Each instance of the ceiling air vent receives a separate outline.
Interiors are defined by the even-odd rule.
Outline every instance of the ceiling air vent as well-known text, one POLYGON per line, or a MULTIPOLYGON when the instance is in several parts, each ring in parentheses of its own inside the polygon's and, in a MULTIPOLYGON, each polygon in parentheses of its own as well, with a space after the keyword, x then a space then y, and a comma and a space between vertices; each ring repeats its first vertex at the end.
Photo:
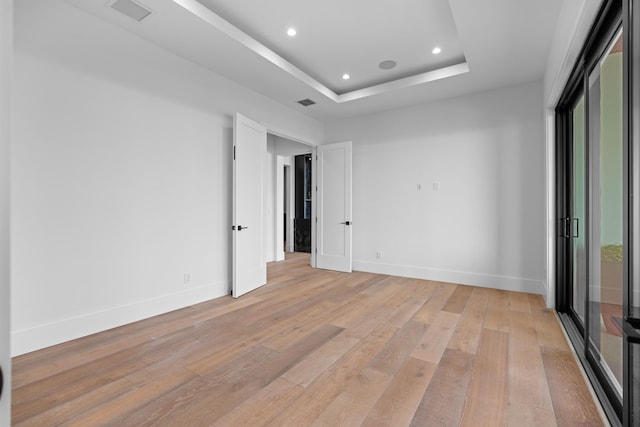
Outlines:
POLYGON ((308 106, 316 104, 316 102, 312 100, 307 98, 308 99, 304 99, 299 101, 296 101, 303 106, 307 107, 308 106))
POLYGON ((142 21, 144 19, 151 14, 151 11, 144 6, 139 3, 132 0, 111 0, 106 5, 119 12, 138 22, 142 21))

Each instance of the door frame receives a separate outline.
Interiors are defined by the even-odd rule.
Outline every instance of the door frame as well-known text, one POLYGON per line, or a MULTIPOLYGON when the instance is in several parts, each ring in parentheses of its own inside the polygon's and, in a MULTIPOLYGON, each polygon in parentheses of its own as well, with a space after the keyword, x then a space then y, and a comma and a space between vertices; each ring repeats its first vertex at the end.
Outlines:
POLYGON ((284 196, 285 203, 287 207, 287 222, 285 226, 287 238, 287 243, 284 252, 287 253, 295 252, 294 222, 295 212, 295 172, 294 174, 295 166, 292 160, 296 157, 292 155, 293 156, 286 156, 288 162, 283 162, 283 170, 287 171, 286 175, 284 178, 286 193, 284 196))
MULTIPOLYGON (((640 265, 635 265, 640 253, 640 75, 640 14, 638 10, 639 2, 635 1, 636 9, 632 8, 633 0, 623 0, 623 28, 624 32, 623 47, 623 72, 626 73, 623 82, 623 128, 624 154, 626 159, 624 176, 629 178, 625 181, 625 194, 631 194, 636 203, 629 203, 628 197, 624 197, 624 211, 629 220, 629 231, 624 234, 624 247, 628 251, 624 254, 630 261, 624 271, 626 290, 623 294, 623 317, 631 317, 640 318, 640 313, 633 312, 632 305, 640 300, 640 296, 633 294, 640 291, 640 265)), ((623 378, 623 422, 625 426, 638 421, 640 414, 633 412, 634 406, 640 399, 640 370, 637 365, 640 357, 640 343, 632 343, 629 336, 624 332, 623 355, 623 364, 629 372, 625 371, 623 378), (631 382, 635 375, 636 384, 631 382)), ((628 325, 625 318, 625 330, 628 325)))
MULTIPOLYGON (((602 55, 622 23, 623 33, 623 187, 623 293, 623 318, 630 314, 631 293, 640 279, 640 265, 636 265, 640 246, 640 204, 634 207, 629 201, 631 194, 636 201, 640 196, 640 116, 640 53, 640 14, 630 8, 633 1, 638 7, 638 0, 605 0, 588 35, 556 108, 555 186, 556 202, 555 222, 556 256, 556 310, 583 367, 612 425, 631 425, 633 404, 630 400, 633 392, 639 394, 638 384, 632 384, 630 368, 631 346, 623 333, 623 359, 624 363, 623 386, 623 395, 621 400, 597 362, 589 347, 589 329, 590 315, 585 306, 585 322, 583 329, 572 310, 572 277, 571 242, 566 237, 565 220, 572 215, 571 185, 572 121, 571 108, 580 93, 585 94, 586 140, 588 154, 590 141, 588 133, 589 107, 588 79, 591 72, 600 61, 602 55)), ((586 286, 586 306, 589 300, 590 286, 586 286)), ((590 197, 589 184, 587 179, 586 198, 590 197)), ((639 349, 635 348, 633 356, 637 358, 639 349)))
MULTIPOLYGON (((312 250, 310 258, 310 265, 313 269, 317 267, 317 224, 319 213, 317 210, 317 192, 314 190, 317 189, 317 162, 318 160, 317 147, 325 144, 318 144, 293 136, 291 132, 287 130, 279 129, 275 128, 267 123, 251 118, 266 128, 267 134, 271 134, 280 137, 311 147, 312 163, 312 187, 314 195, 312 202, 312 217, 311 228, 312 250)), ((280 204, 276 204, 276 211, 275 215, 276 221, 281 221, 282 217, 283 209, 280 204)), ((278 168, 276 173, 280 174, 284 172, 278 168)), ((281 190, 277 185, 276 187, 277 191, 281 190)))
MULTIPOLYGON (((283 215, 283 204, 277 202, 283 198, 277 196, 283 191, 282 179, 284 167, 281 157, 275 154, 275 171, 276 175, 273 187, 275 190, 274 198, 275 202, 274 223, 273 225, 275 238, 274 246, 275 259, 278 260, 278 249, 283 243, 278 244, 280 239, 281 223, 283 215)), ((268 139, 269 134, 289 140, 309 147, 312 154, 312 189, 316 186, 315 164, 316 164, 317 145, 289 135, 286 131, 276 130, 272 127, 257 119, 246 115, 240 112, 234 112, 234 129, 237 116, 241 117, 255 123, 255 125, 264 128, 268 139)), ((261 178, 263 191, 262 202, 262 248, 263 260, 266 270, 266 255, 265 251, 266 247, 268 229, 265 225, 266 217, 266 210, 264 188, 265 170, 264 167, 261 178)), ((232 234, 232 241, 231 280, 230 293, 235 297, 242 295, 236 295, 235 288, 235 234, 232 234)), ((316 219, 315 203, 312 199, 312 210, 313 214, 311 232, 312 249, 316 244, 316 219)), ((235 175, 236 160, 235 159, 235 149, 234 147, 232 160, 234 171, 232 181, 232 198, 236 190, 235 175)), ((235 205, 234 201, 232 209, 232 224, 230 226, 232 233, 236 233, 234 220, 236 222, 235 205)), ((311 267, 315 268, 316 264, 316 252, 312 250, 310 261, 311 267)), ((234 131, 232 146, 236 144, 234 131)), ((267 144, 265 140, 265 153, 267 150, 267 144)), ((267 280, 265 275, 265 284, 267 280)))
MULTIPOLYGON (((557 285, 555 289, 556 309, 560 312, 566 313, 571 319, 576 329, 575 333, 584 337, 586 325, 581 325, 579 317, 572 308, 573 290, 573 274, 570 255, 573 247, 573 239, 569 236, 567 220, 573 217, 572 208, 574 201, 571 189, 573 185, 572 139, 573 131, 573 118, 572 111, 581 96, 585 97, 585 116, 586 114, 586 96, 584 82, 584 64, 581 60, 575 68, 565 90, 565 94, 556 109, 556 150, 555 154, 556 186, 556 219, 555 223, 556 257, 555 279, 557 285), (560 141, 567 141, 566 145, 560 141)), ((589 183, 585 179, 585 193, 589 191, 589 183)), ((588 149, 585 145, 585 151, 588 157, 588 149)), ((584 165, 588 164, 587 158, 584 165)), ((589 246, 587 241, 584 246, 589 246)), ((585 199, 585 204, 589 202, 585 199)))
MULTIPOLYGON (((313 143, 293 136, 285 130, 275 130, 267 124, 262 124, 267 128, 267 133, 279 137, 308 146, 310 149, 312 157, 312 188, 316 188, 316 169, 317 147, 319 144, 313 143)), ((316 199, 312 197, 312 211, 313 215, 311 226, 311 240, 312 248, 316 248, 316 219, 317 215, 316 210, 316 199)), ((281 204, 276 203, 276 210, 275 215, 276 221, 282 221, 283 214, 284 210, 281 204)), ((311 267, 316 268, 316 251, 312 249, 310 260, 311 267)), ((276 171, 279 177, 283 172, 285 166, 283 163, 280 169, 281 162, 276 161, 277 166, 276 171)), ((294 184, 293 171, 293 165, 291 165, 289 183, 294 184)), ((277 199, 277 192, 284 190, 276 185, 276 197, 277 199)), ((293 235, 289 235, 289 230, 287 230, 287 236, 291 239, 293 235)), ((276 231, 276 239, 280 238, 276 231)), ((288 252, 286 247, 283 252, 288 252)), ((276 155, 276 159, 280 156, 276 155)))

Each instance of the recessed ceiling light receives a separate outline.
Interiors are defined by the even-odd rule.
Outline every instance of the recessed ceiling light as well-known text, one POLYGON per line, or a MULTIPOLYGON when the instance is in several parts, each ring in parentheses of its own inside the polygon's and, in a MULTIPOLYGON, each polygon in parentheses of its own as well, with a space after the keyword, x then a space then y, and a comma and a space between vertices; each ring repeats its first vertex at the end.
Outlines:
POLYGON ((440 53, 441 53, 442 49, 439 47, 435 47, 432 51, 432 53, 436 55, 440 53))
POLYGON ((287 35, 291 37, 295 36, 297 34, 297 30, 296 32, 295 28, 289 28, 287 31, 287 35))
POLYGON ((342 78, 343 80, 347 80, 350 79, 350 75, 345 73, 346 74, 343 74, 342 78))
POLYGON ((380 63, 379 66, 380 69, 387 70, 395 68, 397 64, 395 61, 391 60, 385 60, 380 63))

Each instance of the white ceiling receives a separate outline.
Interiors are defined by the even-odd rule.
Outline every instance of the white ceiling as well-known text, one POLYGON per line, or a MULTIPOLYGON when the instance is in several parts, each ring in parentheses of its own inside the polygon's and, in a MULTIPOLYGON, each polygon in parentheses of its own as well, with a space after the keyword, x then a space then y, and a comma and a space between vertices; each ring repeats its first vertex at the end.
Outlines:
POLYGON ((185 58, 308 115, 326 121, 366 114, 542 79, 561 0, 393 0, 364 0, 309 2, 295 0, 138 0, 154 13, 139 23, 105 6, 105 0, 66 0, 78 7, 103 18, 185 58), (391 59, 399 64, 392 70, 379 70, 378 63, 391 59), (316 105, 304 107, 295 102, 306 97, 316 101, 316 105), (296 27, 297 34, 294 38, 286 35, 288 27, 296 27), (436 45, 442 48, 442 54, 434 55, 430 52, 436 45), (340 76, 349 73, 351 77, 347 82, 340 76))
POLYGON ((321 2, 307 2, 296 0, 282 0, 275 2, 260 0, 227 1, 223 0, 196 0, 209 9, 265 45, 333 91, 339 94, 464 62, 464 57, 448 0, 398 0, 392 1, 350 0, 325 0, 321 2), (381 70, 377 65, 384 60, 395 60, 399 66, 391 70, 381 70), (286 33, 287 28, 294 28, 298 31, 296 37, 289 37, 286 33), (435 56, 431 50, 437 46, 443 51, 435 56), (352 77, 348 80, 341 79, 344 72, 352 77))

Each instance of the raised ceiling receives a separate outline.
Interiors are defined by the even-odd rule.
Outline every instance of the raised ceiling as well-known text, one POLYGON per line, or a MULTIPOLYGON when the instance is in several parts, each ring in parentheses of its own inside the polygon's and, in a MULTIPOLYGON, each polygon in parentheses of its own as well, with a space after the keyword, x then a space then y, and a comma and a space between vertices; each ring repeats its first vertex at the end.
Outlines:
POLYGON ((142 21, 136 22, 105 6, 105 0, 66 0, 78 7, 113 23, 187 59, 306 114, 325 121, 378 112, 542 79, 555 26, 562 0, 413 0, 377 1, 364 0, 308 2, 297 0, 136 0, 153 12, 142 21), (397 67, 383 71, 377 66, 384 60, 397 61, 397 67), (315 105, 304 107, 296 102, 306 98, 314 99, 315 105), (295 37, 288 37, 286 32, 292 26, 298 31, 295 37), (433 56, 432 49, 437 46, 443 51, 433 56), (350 75, 349 81, 341 78, 346 72, 350 75))
POLYGON ((448 0, 398 0, 392 1, 352 0, 348 2, 341 0, 327 0, 320 2, 307 2, 296 0, 265 1, 261 0, 197 0, 197 1, 301 70, 338 95, 464 63, 464 54, 460 43, 448 0), (398 64, 394 68, 386 70, 379 68, 379 63, 390 59, 398 64), (286 31, 291 28, 296 30, 296 36, 289 36, 286 31), (431 53, 436 46, 442 51, 437 54, 431 53), (343 79, 344 74, 350 75, 348 80, 343 79))

